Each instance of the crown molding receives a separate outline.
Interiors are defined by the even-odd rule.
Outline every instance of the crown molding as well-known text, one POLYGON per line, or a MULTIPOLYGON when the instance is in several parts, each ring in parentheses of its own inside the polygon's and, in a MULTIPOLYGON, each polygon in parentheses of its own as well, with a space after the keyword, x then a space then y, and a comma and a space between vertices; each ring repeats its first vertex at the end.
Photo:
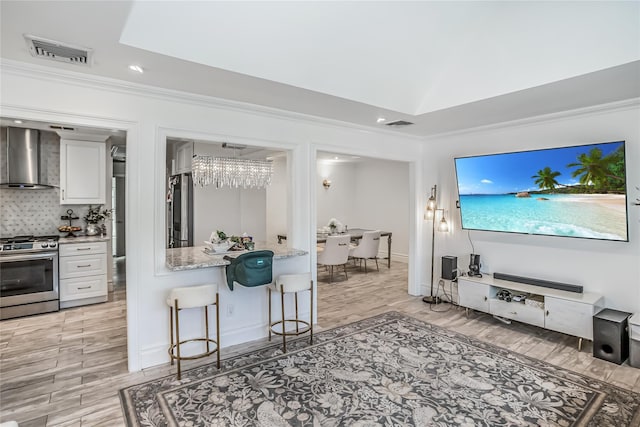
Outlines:
POLYGON ((510 128, 514 128, 528 126, 540 123, 546 123, 558 121, 581 116, 609 113, 634 109, 640 107, 640 98, 630 98, 630 99, 575 109, 535 116, 504 122, 453 131, 434 134, 422 137, 423 141, 429 141, 435 139, 443 138, 510 128))
POLYGON ((385 135, 417 142, 422 141, 425 137, 398 133, 387 130, 326 118, 243 102, 169 89, 105 77, 17 61, 4 58, 0 58, 0 74, 13 75, 68 84, 95 89, 99 89, 126 94, 169 101, 177 101, 210 108, 222 108, 230 110, 273 118, 312 124, 335 129, 345 129, 379 135, 385 135))

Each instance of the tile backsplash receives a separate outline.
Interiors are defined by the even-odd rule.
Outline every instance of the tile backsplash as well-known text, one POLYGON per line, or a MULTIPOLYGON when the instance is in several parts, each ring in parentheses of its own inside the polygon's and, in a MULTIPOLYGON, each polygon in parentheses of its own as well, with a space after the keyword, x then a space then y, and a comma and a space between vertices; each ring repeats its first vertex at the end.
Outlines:
MULTIPOLYGON (((60 224, 60 211, 61 213, 59 184, 60 178, 59 168, 60 162, 60 148, 59 137, 55 132, 40 131, 42 165, 41 170, 46 173, 46 182, 57 187, 46 189, 31 190, 5 189, 0 189, 0 236, 4 237, 20 235, 45 235, 58 234, 57 228, 60 224)), ((3 146, 6 142, 6 128, 0 129, 3 146)), ((0 159, 4 173, 6 161, 3 149, 0 159)))
POLYGON ((62 207, 60 206, 59 187, 54 189, 30 190, 0 189, 0 196, 2 200, 0 211, 2 218, 0 228, 0 236, 5 237, 20 235, 58 235, 57 227, 62 224, 60 219, 62 207))
MULTIPOLYGON (((47 174, 48 183, 57 187, 47 189, 27 190, 0 188, 0 237, 8 237, 22 235, 63 235, 67 233, 59 233, 57 229, 59 225, 68 225, 68 221, 60 219, 66 214, 67 209, 73 209, 74 215, 80 217, 72 223, 85 229, 86 225, 82 218, 86 215, 89 206, 72 205, 60 205, 60 148, 59 137, 55 132, 41 131, 41 155, 44 163, 40 169, 47 174)), ((3 144, 6 139, 6 128, 0 130, 3 144)), ((0 155, 0 162, 4 165, 6 161, 3 151, 0 155)))

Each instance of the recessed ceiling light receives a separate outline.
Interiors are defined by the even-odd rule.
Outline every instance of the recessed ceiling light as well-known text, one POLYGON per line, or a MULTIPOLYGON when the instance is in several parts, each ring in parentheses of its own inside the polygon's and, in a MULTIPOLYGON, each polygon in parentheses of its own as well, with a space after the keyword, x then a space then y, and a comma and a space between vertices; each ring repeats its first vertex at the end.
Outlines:
POLYGON ((144 71, 144 70, 141 66, 137 65, 130 65, 129 68, 131 70, 138 73, 142 74, 144 71))
POLYGON ((15 121, 13 122, 17 124, 21 124, 24 122, 21 120, 15 119, 17 120, 12 120, 15 121))
POLYGON ((386 121, 386 118, 382 117, 380 117, 375 121, 378 123, 382 123, 386 121))
POLYGON ((339 160, 339 158, 340 157, 336 156, 335 155, 334 160, 339 160))

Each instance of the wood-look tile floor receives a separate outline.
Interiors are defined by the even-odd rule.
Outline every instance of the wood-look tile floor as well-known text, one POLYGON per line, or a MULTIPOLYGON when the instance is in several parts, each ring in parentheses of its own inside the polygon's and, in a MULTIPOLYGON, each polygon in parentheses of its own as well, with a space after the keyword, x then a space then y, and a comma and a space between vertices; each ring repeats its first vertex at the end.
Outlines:
MULTIPOLYGON (((55 313, 0 322, 0 421, 17 420, 21 426, 118 426, 124 424, 118 394, 119 388, 176 373, 168 364, 134 373, 127 373, 125 288, 116 285, 108 303, 66 310, 55 313)), ((471 313, 468 318, 463 309, 446 304, 430 307, 419 298, 407 295, 407 265, 394 262, 390 270, 381 264, 379 272, 373 270, 365 274, 350 266, 348 280, 337 273, 332 284, 327 283, 329 274, 319 269, 318 298, 318 331, 365 318, 390 310, 395 310, 526 355, 640 392, 640 370, 624 365, 620 366, 592 357, 590 342, 578 353, 576 338, 517 323, 506 325, 485 314, 471 313)), ((223 358, 264 345, 266 340, 222 349, 223 358)), ((210 362, 205 359, 183 364, 184 368, 210 362)))

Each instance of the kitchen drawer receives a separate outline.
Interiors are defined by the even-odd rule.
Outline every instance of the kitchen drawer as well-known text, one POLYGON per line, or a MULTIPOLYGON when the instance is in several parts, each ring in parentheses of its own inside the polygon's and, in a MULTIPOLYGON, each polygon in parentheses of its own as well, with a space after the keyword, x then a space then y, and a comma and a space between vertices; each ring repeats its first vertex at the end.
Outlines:
POLYGON ((494 315, 530 324, 541 327, 544 327, 544 309, 537 307, 526 305, 520 302, 508 302, 496 299, 490 299, 490 313, 494 315))
POLYGON ((84 277, 60 280, 60 302, 96 297, 107 295, 107 284, 106 275, 102 275, 100 276, 84 277))
POLYGON ((90 243, 80 243, 64 244, 60 244, 59 249, 59 256, 63 257, 81 255, 98 254, 107 253, 107 242, 92 242, 90 243))
POLYGON ((59 275, 60 279, 66 279, 78 277, 97 275, 106 275, 107 269, 107 256, 105 252, 101 254, 66 257, 59 257, 59 275))

